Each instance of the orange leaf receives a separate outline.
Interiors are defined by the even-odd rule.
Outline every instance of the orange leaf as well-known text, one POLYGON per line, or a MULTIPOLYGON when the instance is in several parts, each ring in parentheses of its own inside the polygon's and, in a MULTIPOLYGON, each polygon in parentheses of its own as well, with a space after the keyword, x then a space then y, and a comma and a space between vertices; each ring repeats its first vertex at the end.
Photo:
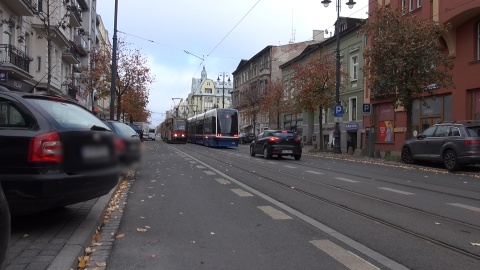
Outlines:
POLYGON ((118 239, 118 238, 122 238, 126 235, 124 234, 119 234, 115 237, 118 239))

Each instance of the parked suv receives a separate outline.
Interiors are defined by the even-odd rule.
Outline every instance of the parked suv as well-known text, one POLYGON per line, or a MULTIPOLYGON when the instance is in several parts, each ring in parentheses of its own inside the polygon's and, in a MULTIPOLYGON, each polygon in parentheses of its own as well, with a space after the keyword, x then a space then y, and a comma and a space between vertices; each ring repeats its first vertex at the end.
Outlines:
POLYGON ((428 128, 415 138, 405 142, 402 148, 401 156, 403 161, 408 164, 413 163, 418 160, 422 160, 438 162, 442 162, 447 170, 452 171, 458 170, 462 165, 473 164, 480 164, 480 121, 456 121, 454 122, 436 124, 428 128))
POLYGON ((68 205, 96 198, 108 193, 118 183, 120 172, 115 144, 115 135, 108 126, 86 109, 74 103, 58 97, 10 91, 4 87, 0 87, 0 180, 12 214, 25 214, 68 205))

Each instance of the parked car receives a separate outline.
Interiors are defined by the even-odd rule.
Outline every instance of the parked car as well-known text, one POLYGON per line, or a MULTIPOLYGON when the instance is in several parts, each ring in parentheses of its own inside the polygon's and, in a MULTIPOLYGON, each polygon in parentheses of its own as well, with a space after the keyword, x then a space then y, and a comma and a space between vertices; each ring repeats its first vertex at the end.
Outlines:
POLYGON ((33 94, 12 91, 0 86, 0 180, 12 214, 25 214, 65 206, 99 197, 109 192, 119 181, 120 170, 115 145, 115 135, 108 126, 90 112, 77 104, 59 97, 33 94))
POLYGON ((271 158, 274 154, 280 158, 284 156, 293 156, 295 160, 300 160, 302 155, 301 139, 297 137, 295 133, 291 131, 281 130, 266 130, 258 135, 250 145, 250 155, 254 156, 257 154, 262 154, 267 159, 271 158))
POLYGON ((415 138, 405 142, 402 148, 401 155, 403 162, 410 164, 420 160, 442 162, 446 169, 450 171, 454 171, 460 169, 463 165, 472 164, 480 164, 480 121, 456 121, 454 122, 436 124, 428 128, 415 138))
POLYGON ((155 141, 156 137, 156 129, 152 128, 150 128, 149 131, 148 135, 148 139, 151 140, 155 141))
POLYGON ((143 143, 144 139, 144 135, 142 127, 138 126, 140 125, 134 124, 128 124, 139 136, 140 139, 143 143))
POLYGON ((2 187, 0 183, 0 270, 5 269, 7 261, 7 256, 10 237, 11 226, 10 219, 10 214, 8 204, 3 192, 2 187))
POLYGON ((137 132, 130 126, 122 122, 114 120, 103 120, 111 129, 116 135, 116 139, 115 143, 117 148, 119 152, 119 160, 121 165, 128 166, 132 165, 134 163, 139 161, 141 157, 141 141, 139 136, 137 132))
POLYGON ((238 137, 240 145, 241 144, 247 144, 253 142, 254 138, 254 134, 252 133, 240 133, 238 137))

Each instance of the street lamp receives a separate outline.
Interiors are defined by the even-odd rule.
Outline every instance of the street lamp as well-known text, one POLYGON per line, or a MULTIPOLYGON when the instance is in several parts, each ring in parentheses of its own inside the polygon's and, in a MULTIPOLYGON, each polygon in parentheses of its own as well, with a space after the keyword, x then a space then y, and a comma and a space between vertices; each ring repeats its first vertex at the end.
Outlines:
MULTIPOLYGON (((340 42, 340 27, 339 23, 340 11, 340 0, 336 0, 337 18, 335 25, 336 45, 336 83, 335 102, 336 106, 341 106, 340 97, 340 48, 339 50, 340 42)), ((333 152, 341 155, 341 133, 339 123, 338 121, 335 121, 334 140, 334 147, 333 152)), ((356 3, 352 0, 348 0, 347 5, 351 10, 356 3)), ((330 0, 324 0, 320 2, 326 7, 333 1, 330 0)))
POLYGON ((228 83, 230 86, 231 80, 230 81, 230 76, 229 74, 225 72, 221 72, 218 77, 217 80, 218 83, 220 83, 220 75, 221 75, 223 79, 222 80, 222 108, 224 108, 225 92, 225 77, 229 78, 228 79, 228 83))

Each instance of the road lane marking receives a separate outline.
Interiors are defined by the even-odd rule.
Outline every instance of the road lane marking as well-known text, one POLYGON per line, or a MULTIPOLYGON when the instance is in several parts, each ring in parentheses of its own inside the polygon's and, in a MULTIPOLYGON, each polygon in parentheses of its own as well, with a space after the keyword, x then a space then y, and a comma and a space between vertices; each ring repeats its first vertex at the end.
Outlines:
POLYGON ((352 183, 356 183, 360 181, 358 181, 349 179, 340 177, 336 177, 335 179, 348 182, 352 183))
POLYGON ((343 248, 328 240, 313 240, 309 242, 312 244, 350 269, 363 270, 378 270, 378 268, 367 261, 361 258, 349 251, 344 249, 343 248))
POLYGON ((206 167, 199 165, 195 166, 200 169, 205 169, 206 167))
POLYGON ((191 164, 197 164, 197 162, 195 161, 190 161, 191 164))
POLYGON ((473 211, 480 212, 480 208, 467 205, 458 203, 448 203, 446 204, 450 205, 466 209, 473 211))
POLYGON ((395 189, 388 188, 384 187, 379 187, 379 189, 380 189, 393 192, 398 193, 404 195, 416 195, 413 193, 408 192, 395 189))
POLYGON ((226 180, 222 178, 215 178, 215 180, 221 184, 225 185, 230 184, 231 184, 231 182, 226 180))
POLYGON ((294 169, 298 167, 293 166, 289 166, 287 165, 283 167, 294 169))
POLYGON ((211 171, 204 171, 205 174, 210 175, 216 175, 216 173, 211 171))
POLYGON ((238 196, 243 197, 252 197, 253 195, 241 189, 231 189, 231 191, 238 195, 238 196))
MULTIPOLYGON (((218 170, 196 158, 190 157, 194 160, 216 172, 224 178, 241 187, 253 194, 267 201, 290 214, 302 220, 323 232, 361 253, 367 256, 382 265, 392 270, 408 270, 410 269, 394 261, 358 242, 342 234, 330 227, 316 220, 281 202, 276 200, 269 196, 218 170)), ((188 156, 188 154, 176 149, 177 152, 182 153, 188 156)), ((253 159, 259 161, 262 159, 253 159)))
POLYGON ((306 172, 319 175, 320 175, 324 173, 313 171, 306 171, 306 172))
POLYGON ((281 211, 278 210, 270 206, 259 206, 257 207, 272 218, 276 220, 281 220, 292 219, 292 218, 281 211))
POLYGON ((278 163, 270 161, 270 162, 267 163, 271 164, 278 164, 278 163))

